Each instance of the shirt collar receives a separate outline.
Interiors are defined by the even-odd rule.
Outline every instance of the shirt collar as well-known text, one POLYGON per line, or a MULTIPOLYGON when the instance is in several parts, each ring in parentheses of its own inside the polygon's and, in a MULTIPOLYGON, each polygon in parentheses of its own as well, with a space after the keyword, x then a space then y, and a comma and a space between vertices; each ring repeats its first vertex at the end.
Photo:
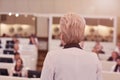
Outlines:
POLYGON ((71 44, 67 44, 64 46, 64 50, 66 48, 70 48, 74 47, 77 48, 82 49, 78 43, 69 43, 71 44))

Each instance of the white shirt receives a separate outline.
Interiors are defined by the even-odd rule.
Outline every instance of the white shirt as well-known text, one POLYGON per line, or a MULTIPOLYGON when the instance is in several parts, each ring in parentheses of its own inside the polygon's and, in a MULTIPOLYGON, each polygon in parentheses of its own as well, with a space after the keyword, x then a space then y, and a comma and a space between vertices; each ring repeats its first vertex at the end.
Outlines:
MULTIPOLYGON (((21 74, 22 72, 22 77, 27 77, 27 69, 23 68, 22 67, 21 74)), ((15 70, 13 66, 10 73, 9 72, 10 76, 13 76, 14 73, 20 73, 16 71, 15 70)), ((14 65, 15 67, 15 64, 14 65)))
POLYGON ((101 64, 99 60, 98 59, 97 55, 95 53, 87 52, 78 48, 66 48, 68 49, 63 49, 49 52, 47 55, 45 60, 44 63, 43 70, 42 68, 41 80, 102 80, 101 73, 102 69, 101 68, 101 64))

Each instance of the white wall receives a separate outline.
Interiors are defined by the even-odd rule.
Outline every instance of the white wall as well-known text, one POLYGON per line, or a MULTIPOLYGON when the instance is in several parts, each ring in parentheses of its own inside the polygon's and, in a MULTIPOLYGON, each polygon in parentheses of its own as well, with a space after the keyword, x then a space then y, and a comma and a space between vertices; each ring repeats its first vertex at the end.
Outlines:
POLYGON ((0 0, 0 12, 22 12, 39 13, 62 13, 71 12, 75 12, 86 15, 112 15, 116 16, 117 14, 119 17, 120 13, 119 8, 120 8, 119 3, 120 5, 120 0, 88 0, 90 1, 86 0, 74 0, 76 1, 72 0, 11 0, 13 1, 9 0, 0 0))
MULTIPOLYGON (((120 3, 120 0, 74 0, 76 1, 72 0, 0 0, 0 13, 8 12, 19 13, 32 13, 30 14, 37 13, 43 14, 46 13, 44 14, 56 13, 60 13, 75 12, 79 13, 79 14, 91 16, 91 15, 98 16, 120 16, 120 5, 119 7, 120 3)), ((38 29, 37 32, 38 32, 37 35, 44 36, 48 36, 48 34, 43 34, 43 32, 47 30, 44 29, 47 29, 47 26, 40 26, 40 23, 37 24, 38 29), (41 29, 42 27, 43 31, 41 32, 40 28, 41 29)), ((41 19, 37 19, 39 20, 41 19)), ((39 22, 41 21, 37 21, 39 22)))
POLYGON ((48 26, 49 22, 48 24, 48 18, 44 17, 38 17, 37 20, 37 36, 44 37, 48 37, 48 28, 49 24, 48 26))

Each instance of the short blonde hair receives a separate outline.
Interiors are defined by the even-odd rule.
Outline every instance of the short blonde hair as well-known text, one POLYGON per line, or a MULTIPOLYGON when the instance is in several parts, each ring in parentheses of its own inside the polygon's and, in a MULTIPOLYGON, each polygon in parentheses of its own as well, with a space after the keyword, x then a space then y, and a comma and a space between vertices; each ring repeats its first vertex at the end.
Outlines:
POLYGON ((79 16, 78 14, 68 13, 70 14, 67 14, 62 17, 61 16, 60 23, 60 31, 62 36, 62 40, 63 40, 65 44, 73 43, 77 43, 81 42, 84 36, 84 32, 85 26, 86 25, 85 22, 84 18, 79 16))

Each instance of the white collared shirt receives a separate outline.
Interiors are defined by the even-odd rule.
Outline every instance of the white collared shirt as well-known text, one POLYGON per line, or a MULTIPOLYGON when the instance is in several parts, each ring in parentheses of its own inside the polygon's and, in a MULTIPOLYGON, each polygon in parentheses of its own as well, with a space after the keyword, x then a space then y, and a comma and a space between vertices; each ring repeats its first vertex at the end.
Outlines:
POLYGON ((53 51, 48 52, 48 53, 44 62, 44 66, 43 67, 41 76, 41 80, 102 80, 101 73, 102 69, 101 68, 101 64, 96 54, 91 52, 87 52, 83 50, 76 48, 66 48, 68 49, 64 49, 53 51))

